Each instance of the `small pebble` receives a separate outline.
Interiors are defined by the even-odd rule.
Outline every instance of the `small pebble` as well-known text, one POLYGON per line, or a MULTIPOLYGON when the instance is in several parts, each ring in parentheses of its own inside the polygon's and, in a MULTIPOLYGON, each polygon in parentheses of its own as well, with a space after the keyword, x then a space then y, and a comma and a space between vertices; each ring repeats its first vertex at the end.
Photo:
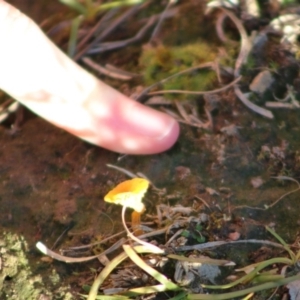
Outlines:
POLYGON ((270 71, 266 70, 261 72, 254 78, 249 87, 251 91, 255 92, 259 94, 263 94, 271 85, 274 81, 274 79, 270 71))
POLYGON ((255 177, 251 178, 251 185, 255 188, 257 189, 258 188, 263 185, 264 182, 262 178, 260 177, 255 177))

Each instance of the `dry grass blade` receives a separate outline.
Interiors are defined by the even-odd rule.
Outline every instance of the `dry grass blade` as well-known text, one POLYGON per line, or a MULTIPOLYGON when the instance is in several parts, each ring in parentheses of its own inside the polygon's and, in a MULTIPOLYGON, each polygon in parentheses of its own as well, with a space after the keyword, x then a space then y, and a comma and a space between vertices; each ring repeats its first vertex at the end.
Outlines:
POLYGON ((168 247, 172 241, 173 241, 178 238, 182 234, 184 230, 182 229, 178 230, 165 244, 166 247, 168 247))
POLYGON ((209 264, 219 266, 233 266, 236 264, 233 262, 228 260, 216 259, 212 259, 208 257, 201 257, 195 258, 179 256, 179 255, 170 254, 166 257, 170 257, 169 258, 181 261, 192 262, 200 263, 205 264, 209 264))
MULTIPOLYGON (((105 25, 108 21, 112 17, 117 13, 117 9, 113 9, 109 11, 94 25, 94 26, 78 43, 77 48, 77 52, 82 51, 88 41, 92 38, 95 33, 100 31, 102 26, 106 26, 105 25)), ((79 55, 77 53, 76 59, 80 59, 79 55)), ((84 54, 83 52, 82 54, 84 54)))
POLYGON ((112 42, 102 43, 98 46, 95 46, 89 49, 86 53, 89 54, 102 53, 108 51, 122 48, 128 45, 138 41, 142 38, 147 31, 154 23, 156 19, 156 17, 154 16, 149 18, 148 22, 138 31, 136 35, 130 38, 124 40, 112 42))
POLYGON ((70 257, 61 255, 51 250, 45 246, 42 242, 37 242, 36 246, 42 253, 56 260, 61 261, 67 263, 79 263, 88 261, 99 258, 100 256, 108 254, 114 251, 120 247, 125 241, 125 239, 121 239, 113 245, 112 246, 101 253, 97 255, 85 257, 70 257))
POLYGON ((146 233, 140 236, 139 238, 147 238, 159 235, 165 234, 168 230, 170 226, 168 226, 166 227, 161 229, 153 230, 152 232, 146 233))
POLYGON ((198 119, 196 123, 194 120, 190 121, 187 121, 180 117, 179 115, 172 111, 166 108, 162 107, 161 110, 168 114, 178 121, 178 122, 189 125, 190 126, 203 129, 207 129, 211 127, 210 122, 205 122, 207 123, 202 122, 198 119))
POLYGON ((242 23, 232 12, 224 8, 220 7, 220 8, 233 22, 237 28, 240 34, 241 40, 241 46, 240 51, 235 64, 234 76, 237 77, 240 75, 240 71, 241 67, 247 60, 249 54, 252 48, 252 44, 242 23))
POLYGON ((79 263, 84 262, 95 259, 99 256, 97 255, 87 257, 83 257, 77 258, 64 256, 57 253, 51 250, 45 246, 42 242, 38 242, 36 245, 37 248, 44 254, 56 260, 61 261, 67 263, 79 263))
POLYGON ((183 252, 187 251, 200 250, 210 249, 218 247, 225 245, 230 245, 248 243, 255 244, 259 244, 266 245, 278 248, 285 250, 284 246, 281 244, 273 242, 266 240, 249 239, 247 240, 227 241, 217 241, 194 245, 188 246, 181 246, 174 249, 177 252, 183 252))
MULTIPOLYGON (((242 66, 247 60, 249 54, 252 48, 252 44, 243 25, 239 19, 230 11, 224 8, 220 7, 220 8, 233 22, 237 28, 240 34, 241 40, 241 46, 240 51, 235 64, 234 76, 237 77, 240 75, 240 70, 242 66)), ((234 85, 234 90, 236 95, 242 102, 246 106, 250 109, 259 114, 268 118, 273 119, 273 114, 269 110, 262 108, 249 101, 247 97, 243 94, 237 85, 234 85)))
POLYGON ((222 42, 227 43, 232 43, 234 44, 237 43, 231 40, 228 40, 224 32, 223 25, 224 22, 227 16, 224 12, 217 16, 216 25, 216 30, 218 37, 222 42))
POLYGON ((297 106, 292 103, 283 103, 279 102, 267 101, 265 104, 266 107, 273 108, 278 108, 282 109, 280 108, 289 109, 299 109, 299 106, 297 106))
POLYGON ((106 64, 105 67, 108 70, 116 72, 120 74, 121 74, 132 77, 139 77, 140 75, 136 73, 134 73, 127 71, 121 69, 116 67, 115 66, 110 64, 106 64))
POLYGON ((151 42, 151 41, 155 40, 155 39, 157 36, 163 22, 166 17, 167 13, 167 12, 170 8, 177 0, 169 0, 164 10, 161 14, 158 21, 156 26, 153 31, 151 37, 149 41, 150 44, 151 42))
POLYGON ((277 98, 273 93, 274 98, 279 102, 273 102, 267 101, 265 104, 266 107, 277 108, 295 109, 299 109, 300 108, 300 104, 298 100, 296 99, 295 94, 296 93, 293 87, 289 85, 287 85, 287 95, 282 99, 277 98), (289 103, 286 102, 289 101, 289 103))
POLYGON ((191 123, 191 120, 189 116, 184 107, 180 101, 176 100, 174 102, 178 111, 179 112, 181 116, 186 122, 191 123))
POLYGON ((264 108, 258 106, 250 101, 249 100, 247 97, 240 89, 236 84, 234 87, 234 90, 236 95, 246 107, 247 107, 258 114, 259 114, 267 118, 272 119, 274 118, 274 116, 272 112, 264 108))
MULTIPOLYGON (((94 39, 91 43, 84 47, 84 43, 83 42, 79 43, 81 49, 78 49, 75 58, 76 62, 78 60, 88 52, 93 46, 101 41, 105 38, 114 30, 121 24, 126 20, 135 14, 141 9, 145 7, 149 4, 149 2, 145 2, 145 3, 138 5, 134 6, 127 10, 120 16, 110 24, 111 25, 106 26, 105 30, 94 39)), ((92 36, 102 24, 100 20, 92 30, 92 34, 89 34, 92 36)))
POLYGON ((110 77, 116 79, 127 81, 133 79, 131 78, 133 77, 122 74, 121 74, 115 71, 109 70, 101 65, 96 63, 91 59, 87 57, 84 57, 82 60, 84 63, 99 73, 110 77))

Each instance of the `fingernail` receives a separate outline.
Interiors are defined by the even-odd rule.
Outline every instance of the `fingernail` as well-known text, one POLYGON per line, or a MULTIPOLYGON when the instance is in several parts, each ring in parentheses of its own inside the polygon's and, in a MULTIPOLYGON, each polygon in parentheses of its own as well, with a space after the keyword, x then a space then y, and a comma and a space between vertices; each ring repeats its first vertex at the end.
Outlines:
POLYGON ((130 122, 133 127, 135 132, 147 137, 154 138, 158 140, 162 139, 173 134, 178 135, 178 123, 171 117, 163 113, 137 103, 137 104, 133 105, 132 109, 130 111, 130 122))

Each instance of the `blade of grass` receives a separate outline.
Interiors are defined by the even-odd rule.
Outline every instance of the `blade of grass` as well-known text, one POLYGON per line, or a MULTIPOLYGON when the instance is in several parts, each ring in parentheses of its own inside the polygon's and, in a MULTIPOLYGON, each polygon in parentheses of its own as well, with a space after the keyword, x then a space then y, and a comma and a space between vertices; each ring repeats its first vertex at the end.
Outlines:
POLYGON ((165 290, 177 290, 181 288, 175 284, 162 274, 160 273, 156 270, 151 267, 147 264, 140 258, 132 247, 128 245, 123 245, 123 248, 125 252, 132 261, 139 267, 154 278, 163 285, 165 286, 165 290))
POLYGON ((129 290, 129 296, 134 296, 148 294, 156 293, 161 292, 165 292, 166 290, 166 289, 165 285, 161 284, 158 285, 150 286, 135 288, 129 290))
POLYGON ((83 19, 83 16, 81 15, 73 19, 71 26, 71 31, 69 40, 68 45, 68 55, 72 58, 73 58, 75 54, 77 41, 78 31, 80 25, 83 19))
POLYGON ((77 0, 58 0, 65 5, 66 5, 72 8, 80 13, 80 14, 85 15, 87 11, 86 7, 78 2, 77 0))
POLYGON ((169 299, 170 300, 179 300, 188 299, 186 298, 188 293, 185 291, 183 292, 182 292, 179 294, 169 299))
MULTIPOLYGON (((165 291, 165 286, 163 285, 157 285, 153 286, 143 287, 130 289, 126 295, 129 297, 136 297, 137 295, 141 295, 153 293, 161 292, 165 291)), ((168 299, 170 300, 181 300, 186 299, 187 293, 188 292, 185 291, 181 292, 177 295, 171 298, 168 299)))
POLYGON ((287 265, 292 265, 293 261, 290 259, 282 257, 279 257, 271 259, 262 262, 257 265, 254 270, 244 276, 233 282, 228 284, 222 285, 213 285, 215 286, 207 285, 201 285, 204 287, 210 289, 228 289, 233 287, 239 284, 239 283, 248 282, 252 280, 258 273, 261 270, 270 265, 281 263, 287 265))
POLYGON ((234 266, 235 264, 234 262, 227 260, 216 259, 212 259, 208 257, 204 257, 194 258, 181 256, 173 254, 168 254, 167 257, 173 259, 181 261, 194 262, 198 263, 214 265, 219 266, 234 266))
POLYGON ((143 3, 141 2, 145 2, 145 0, 124 0, 120 1, 115 1, 103 4, 100 4, 96 9, 97 12, 104 10, 110 9, 123 6, 128 6, 143 3))
MULTIPOLYGON (((96 300, 129 300, 131 299, 127 296, 119 295, 100 295, 95 297, 96 300)), ((82 294, 80 294, 81 297, 86 298, 87 298, 87 296, 82 294)))
POLYGON ((266 230, 270 232, 283 246, 287 252, 288 252, 290 256, 294 263, 295 261, 296 263, 296 256, 290 248, 288 244, 273 230, 270 227, 266 226, 266 230))
POLYGON ((109 275, 121 262, 125 260, 128 256, 126 253, 122 252, 121 254, 116 257, 103 269, 94 282, 89 293, 87 300, 92 300, 96 299, 97 294, 100 286, 109 275))
POLYGON ((190 294, 187 296, 187 300, 221 300, 232 299, 246 295, 250 293, 253 293, 258 292, 264 290, 271 289, 280 286, 285 285, 293 281, 298 280, 300 279, 300 274, 294 276, 286 278, 273 282, 271 282, 255 286, 245 289, 237 291, 227 293, 219 294, 209 294, 211 295, 203 294, 190 294))
MULTIPOLYGON (((95 280, 90 290, 87 300, 95 300, 97 296, 98 290, 101 285, 104 281, 115 268, 129 256, 124 252, 123 252, 117 256, 106 266, 104 268, 95 280)), ((147 247, 140 245, 132 248, 138 253, 152 253, 152 251, 147 247)))
POLYGON ((284 275, 276 274, 261 274, 257 276, 256 276, 252 282, 255 284, 270 282, 274 282, 278 280, 284 279, 285 278, 284 275))
POLYGON ((100 295, 95 298, 97 300, 130 300, 130 298, 126 296, 118 295, 100 295))

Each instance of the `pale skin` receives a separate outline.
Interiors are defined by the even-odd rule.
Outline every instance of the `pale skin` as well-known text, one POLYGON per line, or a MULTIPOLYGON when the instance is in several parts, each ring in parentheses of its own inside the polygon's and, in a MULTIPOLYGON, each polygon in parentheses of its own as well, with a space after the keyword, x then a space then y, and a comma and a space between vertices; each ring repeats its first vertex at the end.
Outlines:
POLYGON ((55 125, 66 130, 84 140, 94 144, 119 153, 136 154, 152 154, 162 152, 170 148, 178 138, 179 132, 179 125, 174 119, 167 115, 138 103, 102 82, 86 71, 70 59, 49 40, 32 20, 4 1, 0 0, 0 88, 34 112, 55 125))

